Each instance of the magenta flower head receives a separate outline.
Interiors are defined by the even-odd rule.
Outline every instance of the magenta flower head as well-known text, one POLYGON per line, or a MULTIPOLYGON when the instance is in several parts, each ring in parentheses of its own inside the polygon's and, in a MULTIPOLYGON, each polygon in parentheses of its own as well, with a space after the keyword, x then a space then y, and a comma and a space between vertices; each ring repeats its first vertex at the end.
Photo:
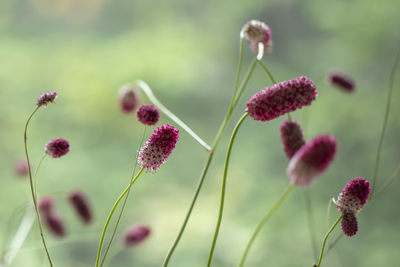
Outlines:
POLYGON ((54 199, 51 197, 41 197, 38 202, 38 207, 39 211, 42 216, 46 216, 52 212, 54 205, 54 199))
POLYGON ((158 109, 152 105, 146 104, 143 105, 138 108, 137 113, 137 117, 140 122, 146 125, 154 125, 158 122, 160 115, 158 109))
POLYGON ((120 108, 123 113, 129 113, 135 110, 138 106, 140 102, 140 96, 138 88, 132 85, 128 84, 127 84, 123 86, 122 86, 119 91, 119 96, 120 108))
POLYGON ((247 40, 252 44, 254 43, 257 44, 260 42, 264 44, 267 44, 271 39, 271 31, 267 24, 263 22, 256 20, 251 20, 244 25, 242 29, 243 37, 247 40))
POLYGON ((15 162, 14 166, 15 174, 20 177, 22 177, 28 175, 29 171, 28 163, 27 163, 26 159, 19 159, 15 162))
POLYGON ((60 217, 52 213, 51 213, 44 215, 44 221, 48 229, 51 233, 57 237, 63 237, 65 234, 66 233, 65 228, 63 222, 60 217))
POLYGON ((268 121, 292 111, 302 108, 303 106, 310 105, 315 99, 317 95, 316 88, 313 81, 304 76, 302 76, 295 79, 279 83, 263 89, 251 97, 251 98, 247 103, 247 111, 252 118, 258 121, 268 121))
POLYGON ((53 92, 45 93, 40 94, 40 96, 37 101, 37 106, 46 106, 50 103, 54 103, 55 100, 57 96, 57 93, 55 91, 51 91, 53 92))
POLYGON ((130 229, 125 233, 124 238, 124 244, 126 248, 127 248, 138 245, 144 241, 149 235, 151 231, 149 227, 142 225, 138 225, 140 226, 135 226, 130 229))
POLYGON ((286 154, 288 159, 291 159, 294 154, 305 144, 305 140, 303 134, 303 132, 300 125, 297 121, 293 120, 284 120, 280 127, 280 137, 282 142, 284 146, 284 150, 286 154))
POLYGON ((65 155, 66 154, 70 151, 70 146, 68 141, 64 139, 60 138, 56 139, 54 139, 48 142, 45 147, 45 153, 49 155, 54 158, 58 158, 65 155))
POLYGON ((153 132, 151 136, 144 144, 140 150, 138 157, 138 163, 142 166, 140 167, 144 167, 149 171, 154 171, 158 170, 161 165, 165 162, 171 153, 179 139, 179 130, 174 127, 167 124, 157 127, 153 132))
POLYGON ((69 193, 68 199, 69 201, 82 221, 86 224, 90 223, 92 219, 92 211, 90 207, 89 203, 86 197, 83 192, 79 191, 73 191, 69 193))
POLYGON ((352 213, 357 214, 362 208, 365 204, 369 196, 370 192, 370 185, 368 181, 360 177, 357 177, 349 182, 342 191, 339 195, 337 202, 337 207, 340 212, 345 213, 352 213))
POLYGON ((347 92, 353 92, 355 89, 355 83, 353 79, 348 75, 340 71, 336 70, 331 70, 328 74, 328 79, 331 84, 341 90, 347 92))
POLYGON ((341 226, 343 231, 346 236, 350 237, 356 234, 358 230, 358 223, 355 215, 351 212, 345 212, 343 215, 341 222, 341 226))
POLYGON ((336 139, 330 135, 322 135, 314 138, 299 149, 290 160, 287 170, 287 174, 291 182, 299 186, 308 187, 324 172, 333 160, 336 153, 336 139))

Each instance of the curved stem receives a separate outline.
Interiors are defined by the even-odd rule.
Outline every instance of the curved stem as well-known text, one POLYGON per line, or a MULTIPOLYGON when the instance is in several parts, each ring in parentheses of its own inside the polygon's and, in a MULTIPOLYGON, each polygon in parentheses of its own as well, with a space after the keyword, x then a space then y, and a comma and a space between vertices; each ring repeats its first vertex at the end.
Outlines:
POLYGON ((218 131, 213 144, 211 152, 208 157, 205 165, 201 174, 190 204, 189 208, 186 214, 182 225, 177 236, 169 250, 163 264, 163 267, 168 266, 170 259, 176 248, 182 236, 190 217, 197 199, 200 192, 211 162, 215 151, 223 134, 229 120, 231 116, 232 112, 236 105, 237 101, 235 101, 236 96, 238 90, 243 91, 247 85, 248 80, 249 80, 251 76, 253 71, 249 71, 244 78, 247 82, 241 84, 239 89, 239 79, 241 71, 242 64, 243 50, 243 37, 241 34, 240 43, 239 60, 234 92, 232 96, 230 105, 222 123, 218 131))
POLYGON ((238 266, 242 267, 244 264, 251 247, 254 242, 255 239, 264 225, 272 216, 279 208, 282 204, 288 197, 293 191, 295 189, 295 185, 291 183, 286 189, 278 200, 266 214, 257 226, 255 231, 251 237, 249 241, 241 258, 240 262, 238 266))
POLYGON ((45 152, 41 159, 36 169, 33 177, 34 183, 34 192, 36 200, 37 201, 38 201, 37 194, 37 175, 40 168, 43 162, 47 155, 45 152))
POLYGON ((317 267, 320 267, 323 256, 324 250, 326 243, 327 240, 329 236, 334 229, 340 221, 342 219, 343 215, 344 214, 341 214, 336 221, 328 231, 325 236, 323 240, 323 244, 322 245, 320 254, 319 259, 317 265, 317 267))
POLYGON ((375 164, 372 181, 371 188, 371 192, 369 200, 371 200, 374 196, 375 187, 380 161, 380 155, 383 142, 387 124, 391 103, 391 98, 393 89, 394 79, 395 72, 397 68, 400 55, 400 46, 399 48, 396 55, 394 64, 393 65, 390 76, 389 84, 389 88, 387 98, 386 108, 381 132, 377 150, 375 164))
POLYGON ((119 203, 122 199, 127 193, 138 178, 143 171, 144 169, 144 167, 142 167, 130 183, 120 196, 119 196, 117 200, 114 204, 108 216, 102 233, 101 236, 98 249, 96 261, 96 265, 94 266, 98 267, 99 265, 100 258, 101 254, 101 251, 103 244, 105 236, 107 230, 111 219, 119 203))
POLYGON ((211 247, 207 266, 209 267, 211 264, 215 248, 216 243, 218 236, 222 218, 224 205, 226 186, 227 175, 230 157, 233 144, 234 141, 239 128, 248 115, 248 113, 245 113, 239 120, 236 125, 232 133, 229 143, 225 161, 224 171, 222 185, 221 193, 220 204, 218 219, 211 247))
POLYGON ((400 172, 400 164, 388 180, 376 191, 375 196, 377 196, 379 194, 389 186, 399 174, 400 172))
POLYGON ((304 198, 305 198, 305 202, 307 217, 308 221, 309 235, 311 243, 312 250, 313 252, 314 260, 317 260, 317 245, 315 239, 315 225, 313 215, 310 193, 309 189, 308 188, 303 190, 304 198))
POLYGON ((190 135, 209 152, 212 150, 210 146, 204 141, 190 128, 181 120, 174 114, 170 111, 156 98, 148 84, 141 80, 137 80, 139 81, 136 81, 137 86, 144 92, 152 103, 156 106, 167 116, 176 123, 190 135))
MULTIPOLYGON (((103 266, 104 262, 106 258, 110 248, 113 241, 118 227, 124 210, 130 193, 130 189, 129 189, 126 195, 119 214, 118 218, 112 233, 110 240, 104 253, 100 264, 100 267, 103 266)), ((139 151, 139 150, 143 143, 146 131, 146 124, 144 127, 143 134, 141 140, 139 144, 139 148, 137 151, 135 158, 135 162, 133 170, 133 174, 130 180, 130 183, 132 183, 134 176, 135 171, 136 173, 137 163, 137 158, 139 151)))
POLYGON ((32 112, 27 121, 25 125, 24 134, 24 143, 26 159, 27 159, 30 187, 36 215, 40 233, 41 238, 50 266, 53 267, 53 264, 46 243, 43 232, 42 224, 41 224, 36 195, 34 184, 33 185, 32 172, 29 157, 27 145, 27 129, 30 121, 36 112, 39 110, 40 106, 37 106, 33 112, 32 112))
POLYGON ((256 65, 256 59, 253 59, 253 60, 250 66, 248 71, 245 76, 239 89, 238 90, 232 103, 232 107, 235 107, 240 98, 243 93, 246 86, 249 80, 250 79, 256 65))

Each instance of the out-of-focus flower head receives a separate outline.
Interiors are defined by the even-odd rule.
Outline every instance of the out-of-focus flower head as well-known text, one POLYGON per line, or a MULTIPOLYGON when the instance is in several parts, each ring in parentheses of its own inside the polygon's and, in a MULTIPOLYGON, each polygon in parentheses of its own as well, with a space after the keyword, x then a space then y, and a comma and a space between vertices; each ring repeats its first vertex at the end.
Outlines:
POLYGON ((130 84, 126 84, 121 87, 118 94, 119 98, 120 108, 123 113, 130 113, 134 111, 138 107, 140 102, 140 98, 139 89, 136 87, 130 84))
POLYGON ((131 228, 125 233, 124 238, 124 244, 126 248, 127 248, 141 244, 149 235, 151 231, 149 227, 144 225, 139 225, 131 228))
POLYGON ((56 91, 51 91, 53 92, 46 93, 42 93, 40 96, 37 101, 37 106, 46 106, 50 103, 54 103, 55 99, 56 99, 57 95, 56 91))
POLYGON ((291 159, 294 154, 305 144, 305 140, 303 134, 303 132, 300 125, 297 121, 293 120, 284 120, 280 127, 280 137, 282 142, 284 146, 284 150, 286 154, 288 159, 291 159))
POLYGON ((147 104, 142 104, 137 111, 137 117, 140 122, 146 125, 154 125, 158 122, 160 115, 158 110, 155 106, 147 104))
POLYGON ((70 146, 68 141, 64 139, 60 138, 58 138, 50 141, 46 144, 45 149, 46 154, 47 154, 54 158, 58 158, 65 155, 66 154, 70 151, 70 146))

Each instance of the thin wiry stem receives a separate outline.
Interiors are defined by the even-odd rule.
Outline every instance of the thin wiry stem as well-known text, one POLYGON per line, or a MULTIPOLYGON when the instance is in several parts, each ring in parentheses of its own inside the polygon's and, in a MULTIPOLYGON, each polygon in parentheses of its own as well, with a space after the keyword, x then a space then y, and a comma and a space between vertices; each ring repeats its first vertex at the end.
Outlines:
MULTIPOLYGON (((96 261, 96 265, 94 266, 99 267, 101 252, 105 236, 107 230, 112 217, 118 205, 122 199, 127 193, 133 185, 143 171, 144 169, 144 167, 142 167, 127 187, 123 192, 118 198, 116 202, 114 204, 108 216, 102 233, 101 236, 98 249, 96 261)), ((132 177, 134 174, 133 172, 132 177)))
POLYGON ((226 156, 224 170, 222 185, 221 191, 220 204, 219 212, 218 217, 217 224, 215 230, 213 239, 210 250, 207 267, 210 267, 211 265, 216 243, 218 236, 223 214, 225 196, 226 186, 227 175, 230 157, 233 144, 234 141, 238 130, 248 115, 247 111, 239 120, 236 125, 232 133, 229 143, 226 156))
POLYGON ((240 262, 238 266, 240 267, 244 266, 245 261, 249 252, 251 247, 260 231, 265 224, 279 208, 282 204, 288 197, 293 191, 295 189, 295 185, 291 183, 286 189, 278 200, 272 207, 265 215, 259 223, 256 228, 256 229, 250 239, 246 246, 245 250, 241 258, 240 262))
POLYGON ((377 196, 390 185, 399 174, 400 172, 400 164, 397 168, 387 181, 376 191, 375 195, 377 196))
MULTIPOLYGON (((102 258, 100 265, 100 267, 103 266, 104 263, 112 243, 116 233, 118 227, 124 210, 130 193, 130 189, 129 189, 126 195, 119 214, 117 221, 113 230, 112 234, 102 258)), ((144 139, 146 131, 146 124, 144 127, 143 134, 141 140, 139 144, 139 148, 136 154, 135 158, 135 162, 133 170, 133 174, 134 173, 136 172, 137 164, 137 157, 141 146, 142 146, 144 139)), ((130 182, 131 184, 134 177, 132 175, 130 182)))
POLYGON ((383 123, 381 132, 378 145, 375 162, 375 164, 372 181, 371 185, 371 189, 370 200, 374 197, 375 190, 375 186, 379 169, 380 159, 380 155, 386 129, 390 110, 391 103, 391 99, 393 88, 395 72, 397 68, 399 59, 400 57, 400 46, 397 52, 393 66, 391 71, 389 83, 389 87, 386 106, 383 123))
POLYGON ((312 206, 311 201, 310 192, 308 188, 303 190, 305 201, 306 210, 308 222, 309 234, 310 239, 313 253, 314 259, 317 260, 317 245, 315 239, 315 226, 314 222, 312 206))
POLYGON ((336 221, 328 231, 325 236, 323 240, 323 244, 322 245, 320 254, 319 259, 317 265, 317 267, 320 267, 323 256, 324 251, 326 243, 327 240, 329 236, 334 229, 340 221, 342 219, 343 215, 344 214, 341 214, 336 221))
POLYGON ((24 134, 24 143, 26 159, 27 159, 29 177, 30 185, 31 192, 35 210, 41 238, 50 266, 53 267, 53 264, 46 243, 44 236, 38 208, 37 200, 35 192, 35 187, 33 182, 32 173, 29 157, 27 145, 27 129, 30 121, 36 112, 39 110, 40 106, 39 107, 38 105, 29 117, 25 125, 24 134))
POLYGON ((176 123, 190 135, 209 152, 213 151, 212 150, 210 146, 204 141, 188 126, 174 114, 170 111, 156 98, 151 89, 149 85, 143 81, 139 80, 137 81, 136 82, 137 86, 144 92, 152 103, 156 106, 167 116, 176 123))

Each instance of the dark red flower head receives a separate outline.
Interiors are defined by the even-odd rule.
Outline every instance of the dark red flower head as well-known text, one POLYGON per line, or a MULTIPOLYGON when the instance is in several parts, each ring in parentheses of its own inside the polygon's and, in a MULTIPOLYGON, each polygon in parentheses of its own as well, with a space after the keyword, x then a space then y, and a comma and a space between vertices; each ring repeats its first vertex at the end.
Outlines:
POLYGON ((135 226, 130 229, 125 233, 124 238, 124 244, 126 248, 138 245, 144 241, 149 235, 151 231, 149 227, 142 225, 138 225, 140 226, 135 226))
POLYGON ((370 192, 370 185, 368 181, 360 177, 357 177, 349 182, 342 191, 339 195, 337 202, 337 206, 338 210, 344 213, 345 212, 349 213, 350 212, 356 214, 360 211, 365 204, 369 196, 370 192))
POLYGON ((68 199, 69 201, 75 210, 78 215, 85 224, 89 224, 92 219, 92 211, 90 207, 89 203, 86 197, 83 192, 79 191, 73 191, 69 193, 68 199))
POLYGON ((350 212, 345 212, 343 215, 341 222, 341 226, 343 231, 346 236, 350 237, 356 234, 358 230, 358 223, 354 213, 350 212))
POLYGON ((305 140, 303 134, 303 132, 300 125, 297 121, 293 120, 284 120, 280 127, 280 134, 281 140, 284 146, 284 150, 289 160, 290 159, 291 159, 294 154, 305 144, 305 140))
POLYGON ((330 83, 339 89, 346 92, 353 92, 355 89, 355 83, 353 79, 348 75, 340 71, 336 70, 331 70, 328 74, 328 79, 330 83))
POLYGON ((65 228, 63 222, 60 217, 52 213, 50 213, 45 216, 44 215, 44 220, 45 224, 50 232, 57 237, 63 237, 66 233, 65 228))
POLYGON ((140 106, 138 110, 137 111, 137 117, 140 122, 146 125, 154 125, 158 122, 160 115, 158 110, 155 106, 147 104, 143 104, 145 105, 140 106))
POLYGON ((68 141, 64 139, 60 138, 56 139, 54 139, 50 141, 46 144, 45 149, 46 154, 47 154, 54 158, 58 158, 65 155, 66 154, 70 151, 70 146, 68 141))
POLYGON ((46 106, 50 103, 54 103, 55 100, 57 96, 57 93, 54 91, 47 93, 42 93, 38 99, 37 102, 37 106, 46 106))
POLYGON ((122 86, 119 91, 119 96, 120 108, 123 113, 129 113, 134 111, 138 106, 140 102, 140 97, 139 90, 134 86, 129 84, 125 84, 127 85, 122 86))

